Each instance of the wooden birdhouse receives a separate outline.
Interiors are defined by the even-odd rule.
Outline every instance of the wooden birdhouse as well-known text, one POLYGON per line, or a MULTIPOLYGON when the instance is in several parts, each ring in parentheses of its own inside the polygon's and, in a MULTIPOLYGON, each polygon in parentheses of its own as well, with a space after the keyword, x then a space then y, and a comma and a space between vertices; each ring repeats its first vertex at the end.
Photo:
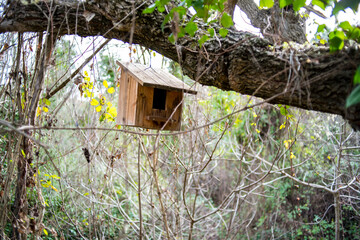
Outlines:
POLYGON ((117 61, 121 71, 119 97, 117 119, 117 123, 121 125, 135 126, 144 128, 170 130, 180 130, 183 99, 184 93, 196 94, 197 92, 193 90, 186 84, 169 73, 160 69, 156 69, 139 64, 129 63, 124 63, 117 61))

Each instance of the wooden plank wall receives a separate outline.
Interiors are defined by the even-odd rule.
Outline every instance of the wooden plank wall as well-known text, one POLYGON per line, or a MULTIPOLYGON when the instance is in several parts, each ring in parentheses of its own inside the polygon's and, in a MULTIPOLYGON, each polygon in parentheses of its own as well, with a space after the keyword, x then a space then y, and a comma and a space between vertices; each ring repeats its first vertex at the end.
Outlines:
POLYGON ((120 79, 120 87, 117 114, 117 122, 118 124, 129 125, 135 125, 136 102, 137 94, 137 88, 138 84, 132 77, 130 73, 126 70, 122 69, 122 71, 120 79))

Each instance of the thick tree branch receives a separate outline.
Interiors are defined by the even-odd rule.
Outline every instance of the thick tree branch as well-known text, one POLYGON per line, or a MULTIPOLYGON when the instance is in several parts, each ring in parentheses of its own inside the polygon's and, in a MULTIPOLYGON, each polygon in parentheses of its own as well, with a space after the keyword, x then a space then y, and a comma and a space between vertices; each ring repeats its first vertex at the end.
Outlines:
MULTIPOLYGON (((179 39, 176 46, 170 43, 167 38, 171 32, 170 26, 165 26, 163 33, 160 27, 164 16, 156 12, 144 15, 141 13, 145 6, 141 6, 136 13, 136 21, 133 42, 154 50, 175 61, 179 62, 187 75, 203 84, 264 98, 279 95, 270 102, 292 105, 297 107, 342 115, 352 123, 360 126, 360 114, 359 107, 354 107, 346 111, 345 106, 345 100, 352 88, 352 79, 356 68, 360 63, 360 54, 358 50, 349 48, 337 53, 330 54, 326 48, 310 48, 300 51, 292 49, 272 50, 267 41, 251 34, 230 29, 228 36, 224 39, 212 39, 204 44, 200 50, 197 43, 198 35, 193 38, 187 37, 179 39)), ((82 2, 81 4, 56 1, 57 7, 52 16, 53 31, 63 34, 76 34, 80 36, 95 36, 99 35, 128 42, 131 22, 132 1, 97 0, 82 2), (96 15, 88 22, 84 15, 85 10, 96 15)), ((0 25, 0 32, 16 31, 21 32, 37 32, 46 30, 48 11, 45 3, 41 1, 37 5, 31 4, 24 5, 19 1, 13 1, 0 25)), ((136 8, 145 2, 136 1, 136 8)))

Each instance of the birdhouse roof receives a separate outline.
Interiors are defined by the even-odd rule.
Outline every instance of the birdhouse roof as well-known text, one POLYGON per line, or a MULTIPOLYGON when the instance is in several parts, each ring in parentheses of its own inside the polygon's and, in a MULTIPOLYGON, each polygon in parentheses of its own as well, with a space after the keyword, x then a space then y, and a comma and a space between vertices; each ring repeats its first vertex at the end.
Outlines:
POLYGON ((140 64, 137 64, 128 62, 124 63, 125 62, 116 61, 117 64, 121 66, 122 69, 126 71, 126 70, 130 72, 130 74, 134 76, 137 82, 143 86, 158 88, 168 90, 178 91, 182 91, 186 93, 194 94, 198 93, 194 90, 192 88, 171 74, 161 69, 157 69, 140 64))

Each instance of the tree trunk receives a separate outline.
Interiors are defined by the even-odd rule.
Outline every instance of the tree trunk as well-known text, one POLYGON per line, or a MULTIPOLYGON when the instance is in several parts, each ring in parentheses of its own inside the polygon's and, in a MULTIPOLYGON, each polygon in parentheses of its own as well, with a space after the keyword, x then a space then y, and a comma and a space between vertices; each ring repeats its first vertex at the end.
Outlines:
MULTIPOLYGON (((185 72, 188 76, 202 84, 217 87, 224 90, 232 90, 244 94, 252 95, 266 99, 271 103, 285 104, 307 109, 342 115, 354 126, 360 127, 360 106, 345 109, 345 101, 352 89, 352 80, 355 70, 360 63, 360 51, 350 48, 334 53, 329 53, 328 49, 311 47, 300 51, 292 48, 278 50, 270 48, 268 41, 251 34, 230 29, 227 37, 220 39, 209 39, 200 50, 197 40, 198 35, 192 38, 188 36, 179 39, 176 46, 170 43, 167 38, 171 33, 170 25, 161 30, 163 15, 157 12, 150 14, 142 14, 142 10, 146 7, 143 1, 135 1, 136 17, 133 42, 154 50, 175 61, 179 62, 185 72)), ((7 7, 7 11, 0 24, 0 32, 16 31, 21 32, 32 32, 45 31, 48 26, 48 20, 46 16, 51 16, 52 29, 60 35, 69 34, 76 34, 80 36, 102 36, 121 40, 125 42, 129 41, 132 15, 132 1, 98 0, 75 3, 67 1, 54 1, 54 11, 50 14, 46 2, 42 1, 36 4, 23 4, 19 1, 12 1, 7 7), (86 19, 83 14, 85 10, 95 16, 91 19, 86 19)))

